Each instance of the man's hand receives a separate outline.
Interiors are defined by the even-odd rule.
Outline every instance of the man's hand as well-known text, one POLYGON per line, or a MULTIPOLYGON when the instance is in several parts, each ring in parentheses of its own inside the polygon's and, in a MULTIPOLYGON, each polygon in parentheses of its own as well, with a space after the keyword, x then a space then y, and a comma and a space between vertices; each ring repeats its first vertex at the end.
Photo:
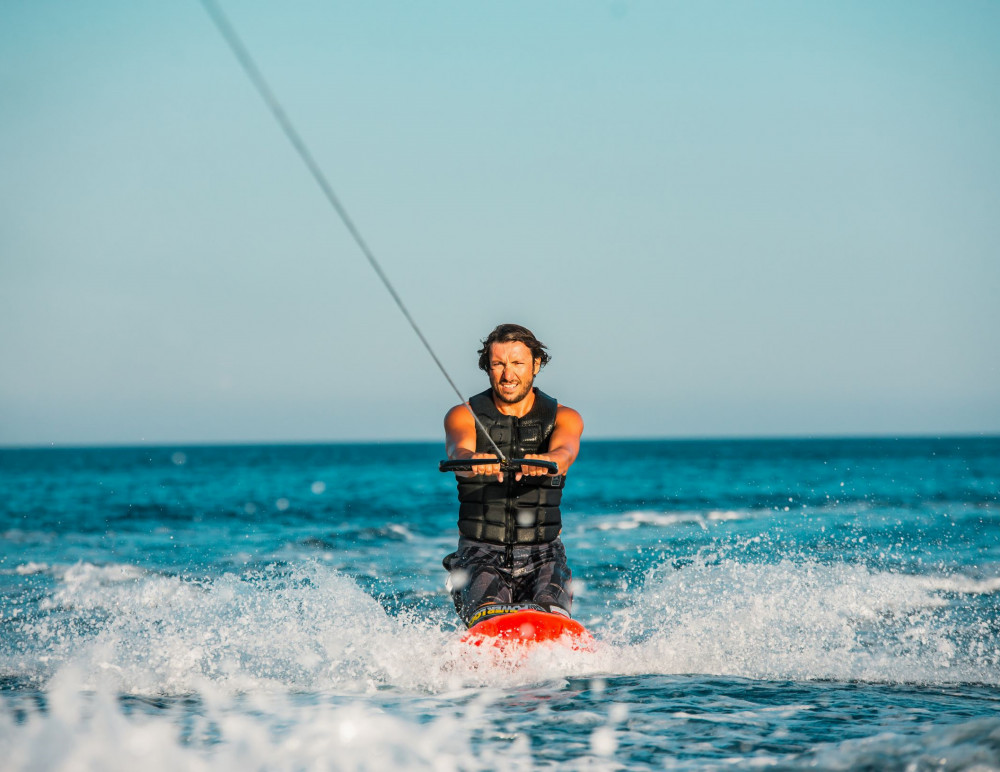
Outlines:
MULTIPOLYGON (((559 404, 554 428, 550 439, 548 452, 541 454, 527 454, 524 458, 551 461, 557 464, 560 475, 565 475, 577 457, 583 426, 582 417, 574 410, 559 404)), ((464 459, 495 458, 495 454, 475 452, 477 438, 475 421, 467 403, 452 408, 445 418, 446 448, 447 457, 451 459, 464 459)), ((504 475, 497 461, 490 463, 476 464, 471 471, 454 473, 459 477, 469 477, 477 475, 496 477, 497 482, 503 482, 504 475)), ((550 474, 544 467, 525 465, 515 476, 515 480, 520 480, 525 474, 532 477, 550 474)))
MULTIPOLYGON (((522 465, 521 471, 516 473, 515 480, 519 480, 524 476, 542 476, 550 474, 549 470, 546 467, 522 465)), ((558 460, 549 454, 525 454, 524 459, 535 459, 554 462, 558 463, 558 460)))
POLYGON ((493 463, 475 464, 470 472, 456 472, 457 475, 466 477, 478 475, 487 476, 495 476, 498 482, 503 482, 503 472, 499 462, 495 461, 497 454, 487 453, 474 453, 466 458, 474 459, 482 458, 493 459, 493 463))

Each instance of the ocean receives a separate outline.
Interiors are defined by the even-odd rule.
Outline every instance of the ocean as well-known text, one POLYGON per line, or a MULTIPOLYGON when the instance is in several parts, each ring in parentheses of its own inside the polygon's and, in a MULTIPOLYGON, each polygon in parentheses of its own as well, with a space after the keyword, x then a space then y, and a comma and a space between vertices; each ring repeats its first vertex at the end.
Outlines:
POLYGON ((457 543, 455 479, 437 471, 441 444, 368 444, 0 449, 0 765, 6 770, 638 770, 687 769, 1000 770, 1000 438, 945 438, 664 441, 587 441, 566 482, 563 537, 574 576, 575 615, 598 639, 594 652, 542 646, 514 657, 463 644, 440 561, 457 543))

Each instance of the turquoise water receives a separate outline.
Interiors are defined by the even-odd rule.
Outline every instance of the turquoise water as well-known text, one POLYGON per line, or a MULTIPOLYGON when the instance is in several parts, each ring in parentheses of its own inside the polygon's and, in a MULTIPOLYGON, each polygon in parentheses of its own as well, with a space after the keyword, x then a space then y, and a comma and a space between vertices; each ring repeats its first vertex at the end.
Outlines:
POLYGON ((594 653, 542 648, 508 659, 462 645, 439 561, 456 543, 454 482, 435 470, 441 446, 429 444, 0 450, 0 755, 9 769, 577 769, 1000 769, 1000 438, 941 439, 657 442, 587 442, 567 484, 564 540, 575 577, 576 615, 600 641, 594 653))

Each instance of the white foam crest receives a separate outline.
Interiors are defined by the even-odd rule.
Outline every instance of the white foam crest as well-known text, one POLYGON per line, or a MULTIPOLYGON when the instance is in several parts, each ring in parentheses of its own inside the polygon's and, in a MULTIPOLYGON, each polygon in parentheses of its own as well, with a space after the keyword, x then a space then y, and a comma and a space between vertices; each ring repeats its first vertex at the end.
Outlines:
POLYGON ((748 564, 714 557, 675 569, 667 564, 650 572, 636 602, 594 625, 601 641, 594 652, 573 651, 564 646, 539 646, 513 656, 461 643, 450 612, 405 612, 394 617, 349 578, 319 563, 197 582, 142 572, 131 567, 77 565, 63 572, 63 581, 49 601, 55 613, 19 622, 31 647, 11 672, 51 674, 69 666, 85 674, 93 688, 103 684, 125 693, 176 694, 215 688, 231 692, 307 691, 340 694, 364 693, 388 687, 434 694, 472 687, 531 684, 562 677, 594 674, 697 673, 772 679, 827 679, 885 682, 1000 682, 1000 657, 986 619, 960 630, 942 593, 957 584, 968 589, 971 581, 958 577, 924 577, 874 571, 863 566, 786 560, 776 564, 748 564))
POLYGON ((78 566, 66 572, 62 583, 46 603, 71 617, 60 626, 47 619, 40 620, 33 636, 39 642, 38 659, 77 668, 98 682, 109 682, 121 691, 133 693, 175 693, 197 690, 205 681, 235 690, 276 689, 330 689, 362 692, 386 683, 421 687, 428 680, 428 662, 441 659, 447 634, 431 621, 418 616, 391 617, 376 600, 362 591, 351 579, 325 567, 312 564, 283 572, 275 569, 244 576, 229 574, 209 582, 196 582, 113 567, 78 566))
POLYGON ((387 527, 391 532, 403 537, 407 541, 414 541, 415 538, 413 534, 405 524, 389 523, 387 527))
POLYGON ((164 597, 188 589, 174 579, 152 575, 144 569, 128 564, 97 565, 85 562, 79 562, 69 566, 53 566, 49 572, 61 583, 58 589, 49 597, 42 600, 39 605, 42 610, 63 609, 88 609, 93 610, 107 608, 109 603, 114 607, 120 603, 120 596, 123 592, 146 605, 162 603, 164 597), (140 586, 136 581, 141 579, 147 579, 141 586, 138 598, 134 590, 140 586), (108 592, 117 585, 123 585, 125 589, 108 592))
POLYGON ((249 575, 228 574, 212 581, 198 582, 144 572, 134 567, 81 564, 60 571, 62 582, 42 604, 49 613, 20 622, 22 636, 31 646, 8 670, 44 679, 66 668, 85 674, 91 687, 103 686, 132 694, 172 694, 196 692, 208 687, 235 692, 280 691, 318 691, 336 693, 364 693, 387 686, 432 693, 474 686, 532 683, 586 671, 589 662, 563 646, 539 647, 533 652, 499 657, 489 646, 481 649, 462 643, 450 611, 431 614, 412 611, 393 616, 348 577, 320 564, 311 563, 288 569, 272 569, 249 575))
POLYGON ((960 575, 952 576, 936 576, 914 577, 914 583, 930 592, 938 592, 950 594, 969 595, 988 595, 1000 592, 1000 576, 987 579, 976 579, 960 575))
MULTIPOLYGON (((24 576, 36 575, 46 573, 49 569, 48 564, 31 561, 27 563, 18 565, 13 569, 13 573, 17 575, 24 576)), ((1 573, 9 573, 9 571, 0 572, 1 573)))
POLYGON ((623 530, 633 530, 644 526, 661 527, 669 527, 681 524, 695 524, 707 531, 709 522, 729 521, 747 518, 747 514, 734 511, 713 510, 706 513, 695 511, 664 512, 649 510, 633 510, 602 519, 587 527, 602 531, 623 530))
POLYGON ((49 688, 47 712, 31 708, 17 722, 7 709, 0 708, 0 748, 7 770, 58 769, 62 770, 93 769, 127 772, 140 768, 145 772, 256 770, 379 770, 384 769, 447 770, 526 770, 531 768, 530 744, 526 736, 502 747, 492 747, 485 757, 475 750, 473 740, 487 722, 483 715, 489 700, 481 699, 465 706, 435 705, 435 717, 428 722, 393 716, 365 701, 332 704, 326 700, 296 700, 294 695, 273 694, 242 698, 209 689, 201 693, 198 713, 184 718, 178 709, 165 709, 154 715, 137 711, 126 713, 111 692, 101 688, 95 695, 81 691, 86 679, 74 671, 66 671, 49 688), (189 724, 184 738, 180 727, 189 724))
POLYGON ((876 571, 860 565, 784 560, 777 564, 747 564, 728 559, 701 560, 677 570, 668 565, 652 570, 636 603, 612 616, 603 636, 617 655, 614 672, 717 674, 766 679, 817 679, 939 683, 964 682, 1000 683, 1000 659, 986 619, 974 625, 958 622, 939 591, 951 584, 942 577, 932 578, 876 571))
POLYGON ((718 521, 730 521, 747 519, 749 513, 730 510, 713 510, 708 513, 707 516, 709 520, 718 521))

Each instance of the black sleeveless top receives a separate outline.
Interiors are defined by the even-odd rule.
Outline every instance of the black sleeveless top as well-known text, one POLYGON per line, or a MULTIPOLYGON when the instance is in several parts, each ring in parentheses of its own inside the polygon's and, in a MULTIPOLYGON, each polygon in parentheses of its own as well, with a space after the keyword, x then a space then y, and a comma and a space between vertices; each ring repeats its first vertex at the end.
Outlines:
MULTIPOLYGON (((525 476, 517 482, 512 474, 505 474, 503 483, 481 476, 458 478, 459 532, 468 538, 502 545, 551 543, 559 534, 561 529, 560 505, 564 476, 525 476)), ((554 428, 558 402, 536 388, 534 405, 529 413, 520 418, 504 415, 495 406, 491 388, 473 397, 468 403, 506 457, 521 457, 529 453, 545 453, 549 448, 549 441, 554 428)), ((496 452, 477 425, 477 452, 487 453, 496 452)))

